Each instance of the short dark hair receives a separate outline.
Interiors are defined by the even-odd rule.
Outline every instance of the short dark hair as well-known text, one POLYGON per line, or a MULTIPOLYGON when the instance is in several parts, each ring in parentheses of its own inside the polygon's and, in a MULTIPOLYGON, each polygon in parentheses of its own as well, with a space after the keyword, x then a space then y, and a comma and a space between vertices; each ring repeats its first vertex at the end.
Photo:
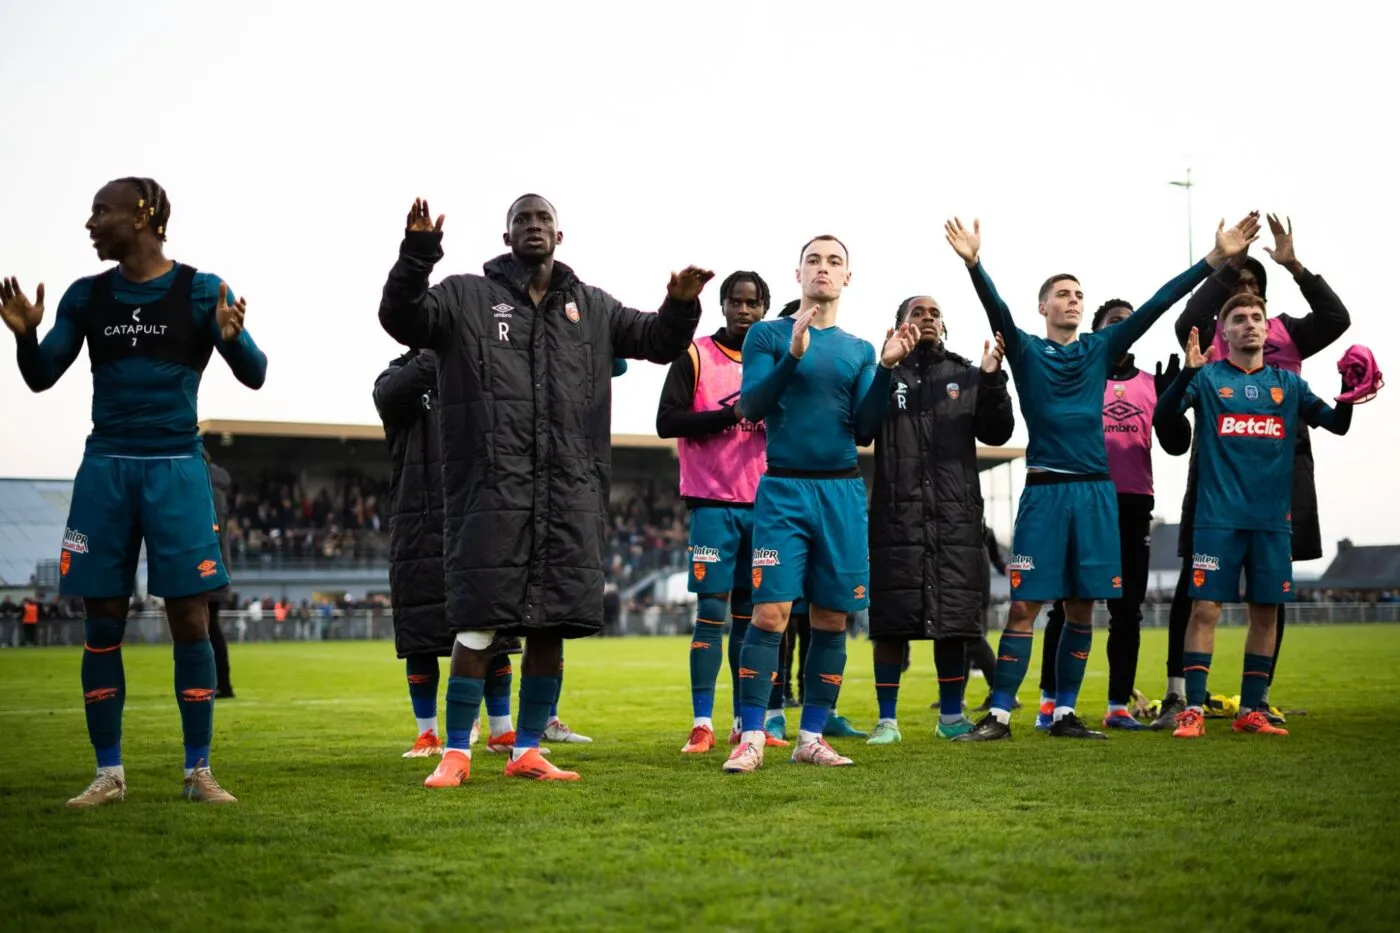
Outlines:
POLYGON ((727 301, 735 285, 746 282, 753 284, 757 290, 759 299, 765 312, 771 308, 771 294, 767 284, 756 271, 740 270, 734 272, 723 281, 720 287, 720 299, 722 304, 727 301))
POLYGON ((1135 309, 1128 301, 1122 299, 1114 298, 1102 304, 1094 313, 1091 326, 1093 330, 1097 331, 1105 317, 1112 311, 1120 308, 1124 308, 1131 312, 1135 309))
POLYGON ((1258 307, 1267 315, 1267 306, 1266 301, 1263 297, 1247 293, 1241 293, 1229 298, 1223 306, 1218 316, 1218 321, 1224 321, 1231 311, 1241 307, 1258 307))
POLYGON ((1050 294, 1053 285, 1059 281, 1068 280, 1073 281, 1077 284, 1081 284, 1075 275, 1064 273, 1051 276, 1045 281, 1040 288, 1038 300, 1042 303, 1046 301, 1050 294))
POLYGON ((134 188, 138 195, 137 209, 146 213, 151 222, 154 234, 159 241, 164 243, 171 210, 168 197, 163 187, 151 178, 137 177, 125 177, 114 180, 111 184, 125 184, 134 188))
POLYGON ((801 308, 801 299, 795 299, 786 304, 780 312, 779 317, 789 317, 796 313, 801 308))
POLYGON ((838 237, 828 234, 822 234, 812 238, 803 246, 799 256, 799 262, 805 260, 805 256, 808 249, 813 243, 820 241, 832 241, 838 243, 845 254, 847 263, 849 266, 850 258, 849 250, 846 246, 838 237))
POLYGON ((558 215, 557 209, 548 199, 541 195, 534 193, 527 193, 520 196, 513 201, 509 207, 507 213, 507 226, 509 226, 515 213, 515 209, 522 201, 533 198, 539 199, 548 205, 557 223, 558 215))

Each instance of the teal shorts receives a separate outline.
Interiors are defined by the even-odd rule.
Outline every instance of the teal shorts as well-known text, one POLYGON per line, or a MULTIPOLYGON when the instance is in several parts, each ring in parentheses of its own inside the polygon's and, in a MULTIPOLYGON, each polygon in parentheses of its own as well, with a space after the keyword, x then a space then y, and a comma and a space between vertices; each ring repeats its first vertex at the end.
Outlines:
POLYGON ((853 613, 868 606, 869 569, 868 522, 865 482, 860 477, 824 478, 775 477, 770 473, 760 480, 754 510, 752 573, 753 603, 792 602, 805 596, 812 606, 853 613))
POLYGON ((1007 565, 1013 600, 1047 602, 1062 599, 1112 599, 1122 597, 1121 562, 1117 494, 1111 479, 1063 478, 1066 474, 1030 474, 1020 499, 1013 535, 1013 554, 1007 565))
POLYGON ((1193 530, 1191 599, 1196 600, 1222 602, 1239 602, 1241 573, 1245 579, 1245 602, 1263 605, 1276 605, 1292 601, 1291 531, 1239 530, 1197 527, 1193 530))
POLYGON ((229 579, 222 561, 212 492, 203 458, 191 457, 143 459, 85 455, 75 478, 69 515, 60 552, 60 592, 65 596, 92 598, 131 597, 143 540, 146 550, 148 593, 167 599, 196 595, 228 586, 229 579))
POLYGON ((705 506, 695 507, 690 514, 688 591, 697 594, 747 593, 751 590, 750 571, 754 509, 750 506, 705 506))

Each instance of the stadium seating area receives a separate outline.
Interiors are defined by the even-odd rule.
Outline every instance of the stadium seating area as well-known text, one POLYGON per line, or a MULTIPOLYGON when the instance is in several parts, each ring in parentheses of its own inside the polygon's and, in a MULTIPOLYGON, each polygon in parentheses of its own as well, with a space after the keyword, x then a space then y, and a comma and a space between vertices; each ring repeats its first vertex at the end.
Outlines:
POLYGON ((233 564, 262 561, 335 561, 343 558, 369 560, 386 560, 388 523, 388 480, 347 471, 334 478, 331 484, 308 489, 291 471, 265 471, 255 474, 234 473, 227 527, 233 564))
MULTIPOLYGON (((388 479, 348 471, 308 484, 289 471, 263 471, 256 473, 234 473, 228 529, 233 566, 298 564, 375 563, 387 560, 389 511, 388 479)), ((607 577, 622 586, 654 570, 683 567, 687 539, 686 509, 673 492, 662 490, 658 482, 622 489, 610 517, 612 533, 606 564, 607 577)))

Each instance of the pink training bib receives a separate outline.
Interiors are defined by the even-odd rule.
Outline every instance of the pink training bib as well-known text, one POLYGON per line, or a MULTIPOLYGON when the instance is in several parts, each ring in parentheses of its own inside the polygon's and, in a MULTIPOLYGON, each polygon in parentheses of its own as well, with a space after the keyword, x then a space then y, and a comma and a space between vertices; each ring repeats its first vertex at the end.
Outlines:
MULTIPOLYGON (((680 492, 682 496, 750 504, 754 501, 759 480, 766 470, 766 430, 762 423, 742 421, 719 433, 702 437, 679 438, 677 447, 680 469, 680 492)), ((742 382, 742 363, 707 335, 694 341, 692 358, 697 374, 692 411, 713 411, 735 403, 739 398, 742 382)))
POLYGON ((1125 380, 1109 379, 1105 390, 1103 414, 1104 436, 1110 475, 1118 493, 1153 495, 1153 479, 1151 458, 1152 442, 1152 418, 1157 399, 1154 377, 1140 370, 1133 378, 1125 380))

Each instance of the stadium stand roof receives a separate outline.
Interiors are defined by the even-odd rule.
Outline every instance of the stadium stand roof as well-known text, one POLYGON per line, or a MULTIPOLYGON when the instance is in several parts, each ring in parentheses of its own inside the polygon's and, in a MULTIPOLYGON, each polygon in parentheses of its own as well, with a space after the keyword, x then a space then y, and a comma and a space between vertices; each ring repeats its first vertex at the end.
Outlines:
MULTIPOLYGON (((236 436, 347 440, 382 440, 384 436, 382 426, 377 424, 338 424, 210 419, 199 422, 200 434, 236 436)), ((612 440, 615 448, 632 449, 659 449, 675 452, 675 439, 663 439, 652 435, 614 434, 612 440)), ((1016 461, 1024 457, 1025 449, 1012 447, 978 447, 979 468, 984 469, 1016 461)), ((863 450, 862 455, 868 455, 870 450, 863 450)))
POLYGON ((1338 542, 1338 553, 1314 585, 1321 588, 1358 590, 1387 589, 1400 589, 1400 545, 1354 546, 1349 539, 1338 542))
POLYGON ((57 558, 67 519, 73 484, 72 480, 0 479, 0 587, 25 587, 36 572, 36 555, 46 555, 57 558))

